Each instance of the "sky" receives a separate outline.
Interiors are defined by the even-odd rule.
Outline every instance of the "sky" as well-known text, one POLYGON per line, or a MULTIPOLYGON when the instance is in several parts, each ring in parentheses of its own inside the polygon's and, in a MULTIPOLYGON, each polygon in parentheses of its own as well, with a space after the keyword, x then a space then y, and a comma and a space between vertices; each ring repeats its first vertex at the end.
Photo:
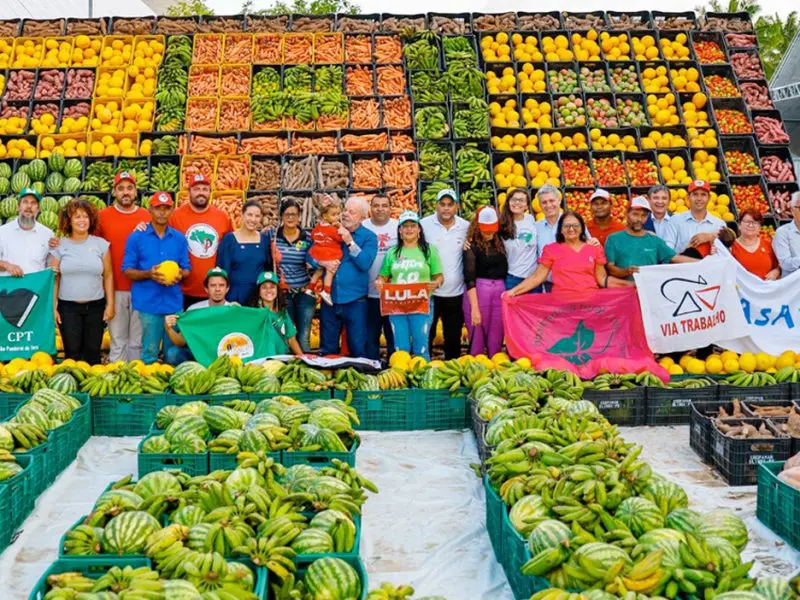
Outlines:
MULTIPOLYGON (((533 5, 515 0, 437 0, 434 7, 430 0, 404 0, 401 5, 403 14, 425 13, 434 10, 438 12, 495 12, 527 10, 532 11, 536 10, 533 5)), ((573 12, 598 10, 635 11, 650 7, 650 10, 658 10, 659 2, 653 1, 644 5, 641 0, 572 0, 569 4, 569 11, 573 12)), ((357 0, 363 13, 382 12, 392 12, 400 10, 398 3, 385 0, 357 0)), ((793 7, 797 9, 799 5, 788 0, 761 0, 763 13, 770 14, 776 12, 785 17, 793 7)), ((206 0, 207 4, 219 14, 224 14, 238 9, 237 0, 206 0)), ((667 11, 680 11, 693 10, 702 1, 696 0, 672 0, 667 11)), ((270 0, 254 0, 255 8, 267 7, 271 4, 270 0)))

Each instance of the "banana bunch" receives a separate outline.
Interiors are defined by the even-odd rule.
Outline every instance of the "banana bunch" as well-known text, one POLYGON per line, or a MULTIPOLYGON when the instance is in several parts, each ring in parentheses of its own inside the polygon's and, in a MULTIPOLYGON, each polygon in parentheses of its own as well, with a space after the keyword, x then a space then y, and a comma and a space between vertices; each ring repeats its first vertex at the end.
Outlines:
POLYGON ((23 390, 11 382, 11 379, 6 377, 0 377, 0 393, 22 393, 23 390))
POLYGON ((25 393, 33 393, 39 390, 47 387, 48 377, 44 370, 38 369, 32 370, 21 370, 11 378, 10 385, 20 390, 25 393))
POLYGON ((774 385, 777 383, 776 378, 772 374, 764 372, 747 373, 745 372, 737 372, 727 377, 723 382, 727 385, 742 387, 756 387, 774 385))
POLYGON ((285 93, 276 92, 268 95, 255 95, 251 97, 251 106, 252 116, 254 123, 259 124, 281 120, 286 114, 288 110, 290 101, 290 95, 285 93))
POLYGON ((238 399, 234 399, 225 402, 224 405, 236 411, 247 413, 251 415, 255 413, 257 405, 254 401, 250 400, 238 399))
POLYGON ((338 459, 333 458, 331 462, 334 467, 325 467, 321 470, 321 474, 333 477, 348 484, 353 490, 358 491, 365 489, 373 493, 378 493, 378 489, 376 485, 348 464, 338 459))
POLYGON ((387 582, 383 582, 379 588, 369 592, 367 596, 367 600, 403 600, 410 599, 414 593, 414 588, 409 585, 396 586, 387 582))
POLYGON ((265 566, 282 580, 286 578, 296 571, 293 559, 296 554, 289 546, 306 526, 304 518, 301 522, 286 515, 271 519, 263 524, 259 531, 258 537, 248 539, 246 543, 236 549, 236 553, 247 555, 257 566, 265 566))
POLYGON ((63 548, 65 554, 70 555, 81 555, 86 556, 102 554, 102 541, 103 529, 84 524, 82 524, 67 532, 63 548))
POLYGON ((637 386, 636 379, 637 376, 632 374, 618 374, 607 373, 596 376, 592 381, 587 381, 583 382, 583 386, 587 389, 592 389, 598 391, 607 391, 615 389, 631 389, 637 386))
POLYGON ((698 378, 691 378, 679 380, 673 380, 669 382, 668 387, 675 389, 694 389, 707 387, 716 384, 713 380, 703 377, 698 378))
POLYGON ((47 431, 36 424, 6 421, 0 427, 4 429, 10 434, 13 439, 14 445, 14 452, 24 452, 36 447, 47 441, 48 437, 47 431))
POLYGON ((235 376, 240 383, 242 392, 246 393, 259 392, 259 383, 267 376, 261 368, 249 364, 240 366, 235 376))
POLYGON ((63 573, 48 575, 46 582, 49 590, 46 596, 48 600, 70 600, 74 598, 79 594, 92 593, 96 581, 78 572, 65 572, 63 573))
POLYGON ((461 386, 465 365, 455 360, 445 362, 439 368, 429 367, 427 372, 422 378, 418 386, 424 389, 448 389, 452 392, 456 391, 461 386))
POLYGON ((117 593, 122 593, 128 598, 133 598, 137 600, 158 597, 158 593, 163 594, 163 585, 159 573, 147 567, 134 568, 129 566, 123 567, 114 566, 94 582, 93 593, 107 591, 117 593))
POLYGON ((304 390, 317 392, 329 389, 334 386, 335 382, 326 375, 326 372, 320 371, 310 367, 301 361, 293 361, 286 364, 279 369, 276 374, 282 385, 291 384, 300 385, 304 390))
POLYGON ((664 388, 668 386, 656 375, 648 371, 642 371, 635 376, 634 381, 639 386, 664 388))
POLYGON ((197 373, 191 373, 179 380, 173 391, 177 394, 182 395, 199 395, 206 394, 212 390, 217 378, 216 374, 209 370, 205 370, 197 373))
POLYGON ((800 382, 800 369, 792 366, 788 366, 782 368, 777 371, 774 375, 775 380, 779 383, 786 382, 791 382, 796 383, 800 382))
POLYGON ((404 389, 408 387, 408 380, 405 371, 397 368, 390 368, 380 372, 377 376, 380 390, 404 389))
POLYGON ((366 384, 367 380, 366 376, 352 367, 349 368, 337 370, 334 381, 334 388, 342 390, 357 390, 366 384))
POLYGON ((124 365, 113 371, 92 375, 86 375, 80 383, 80 390, 94 397, 103 397, 107 395, 158 394, 164 393, 168 387, 164 374, 142 376, 133 364, 124 365))
POLYGON ((557 588, 547 588, 540 591, 531 596, 530 600, 589 600, 589 596, 583 593, 574 592, 570 592, 557 588))

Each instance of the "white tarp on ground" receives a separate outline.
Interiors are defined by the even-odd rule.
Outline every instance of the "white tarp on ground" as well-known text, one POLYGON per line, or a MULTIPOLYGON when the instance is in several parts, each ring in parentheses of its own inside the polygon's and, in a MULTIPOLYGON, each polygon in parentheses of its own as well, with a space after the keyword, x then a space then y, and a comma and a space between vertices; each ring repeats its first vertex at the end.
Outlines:
MULTIPOLYGON (((510 600, 512 596, 499 565, 495 560, 485 528, 483 488, 468 465, 479 461, 471 432, 444 432, 364 433, 356 466, 377 484, 382 492, 371 497, 365 506, 361 551, 373 587, 384 581, 413 584, 420 595, 441 595, 452 600, 510 600)), ((4 588, 3 600, 24 600, 43 571, 57 556, 58 539, 71 524, 90 510, 94 501, 108 483, 136 470, 136 438, 92 438, 81 451, 78 458, 38 501, 18 540, 0 556, 0 583, 4 588)), ((800 567, 800 556, 755 520, 755 487, 728 488, 689 450, 688 427, 670 428, 621 428, 624 438, 645 445, 644 455, 656 469, 685 487, 692 505, 701 510, 729 507, 746 520, 752 538, 744 555, 757 561, 757 572, 788 576, 800 567)))

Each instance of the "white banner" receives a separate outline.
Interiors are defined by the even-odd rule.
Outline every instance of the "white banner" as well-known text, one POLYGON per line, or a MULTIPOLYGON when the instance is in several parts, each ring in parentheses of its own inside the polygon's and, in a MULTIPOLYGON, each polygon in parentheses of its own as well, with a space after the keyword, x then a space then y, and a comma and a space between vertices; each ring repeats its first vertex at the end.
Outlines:
POLYGON ((730 256, 715 255, 694 263, 643 267, 634 275, 642 312, 642 317, 649 347, 655 353, 668 353, 700 348, 722 340, 737 338, 747 325, 736 291, 737 262, 730 256))

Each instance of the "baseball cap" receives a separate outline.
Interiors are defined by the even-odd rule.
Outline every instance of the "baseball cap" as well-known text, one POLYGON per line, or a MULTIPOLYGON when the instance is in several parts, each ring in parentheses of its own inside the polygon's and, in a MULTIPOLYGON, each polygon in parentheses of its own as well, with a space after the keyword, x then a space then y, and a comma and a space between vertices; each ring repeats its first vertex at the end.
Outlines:
POLYGON ((790 208, 800 208, 800 191, 793 193, 790 203, 790 208))
POLYGON ((269 271, 265 271, 267 272, 262 272, 259 276, 257 280, 257 285, 261 286, 260 285, 266 282, 270 282, 278 285, 279 281, 278 277, 275 272, 269 271))
POLYGON ((401 213, 398 220, 398 224, 402 225, 404 223, 410 221, 417 223, 419 223, 419 216, 415 211, 407 210, 401 213))
POLYGON ((590 202, 597 198, 606 199, 604 200, 610 201, 610 193, 604 189, 598 187, 592 194, 590 198, 590 202))
POLYGON ((210 185, 208 178, 204 175, 199 173, 196 174, 190 179, 188 187, 190 188, 196 185, 201 184, 210 185))
POLYGON ((497 213, 495 209, 486 205, 478 211, 478 225, 480 230, 487 233, 493 232, 497 232, 499 228, 499 222, 497 213))
POLYGON ((646 210, 650 213, 651 209, 648 200, 642 196, 637 196, 632 199, 630 204, 629 209, 640 208, 646 210))
POLYGON ((166 192, 155 192, 151 197, 149 204, 151 208, 162 206, 166 206, 170 207, 173 206, 173 201, 170 193, 166 192))
POLYGON ((41 202, 42 197, 39 192, 35 189, 31 187, 26 187, 21 189, 17 195, 17 199, 20 200, 24 197, 30 195, 34 196, 37 200, 37 202, 41 202))
POLYGON ((228 273, 223 269, 219 267, 214 267, 209 269, 206 275, 204 280, 204 284, 206 284, 210 278, 215 276, 222 277, 228 282, 228 273))
POLYGON ((120 183, 124 181, 128 181, 136 185, 136 179, 134 174, 128 171, 121 171, 115 175, 114 180, 114 188, 120 183))
POLYGON ((688 192, 690 193, 697 189, 701 189, 710 192, 710 185, 707 181, 703 180, 694 180, 689 184, 688 188, 688 192))
POLYGON ((459 202, 458 197, 456 191, 450 188, 446 188, 439 191, 436 198, 437 203, 444 197, 450 197, 453 201, 457 203, 459 202))

